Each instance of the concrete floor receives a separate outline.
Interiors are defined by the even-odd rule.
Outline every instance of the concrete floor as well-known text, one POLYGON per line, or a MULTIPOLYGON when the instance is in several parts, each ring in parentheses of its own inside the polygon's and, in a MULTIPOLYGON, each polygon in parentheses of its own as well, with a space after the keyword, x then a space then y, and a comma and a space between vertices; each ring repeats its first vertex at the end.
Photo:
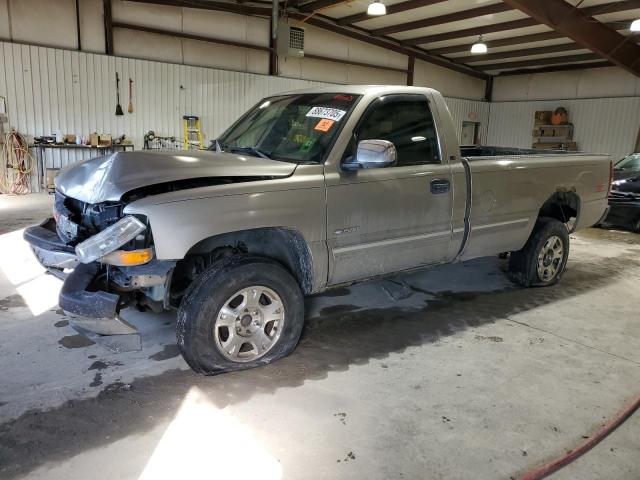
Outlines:
MULTIPOLYGON (((292 355, 267 367, 213 377, 199 377, 188 370, 173 344, 174 314, 156 315, 125 311, 124 315, 142 328, 143 351, 115 355, 74 334, 55 300, 61 282, 43 273, 16 230, 48 213, 50 200, 46 195, 0 201, 0 317, 0 479, 170 479, 183 478, 338 479, 511 479, 576 447, 608 419, 640 395, 640 316, 638 312, 638 287, 640 279, 640 234, 593 229, 574 236, 568 269, 560 285, 544 289, 520 289, 507 280, 504 260, 489 258, 412 273, 340 289, 307 300, 307 326, 300 345, 292 355)), ((634 416, 588 454, 549 478, 556 479, 640 479, 640 412, 634 416)))

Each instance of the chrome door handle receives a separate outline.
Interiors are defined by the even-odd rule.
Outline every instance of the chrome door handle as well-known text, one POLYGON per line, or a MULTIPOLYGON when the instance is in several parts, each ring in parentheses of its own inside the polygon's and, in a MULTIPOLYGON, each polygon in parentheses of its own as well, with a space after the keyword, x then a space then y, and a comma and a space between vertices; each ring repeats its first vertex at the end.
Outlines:
POLYGON ((430 189, 431 193, 435 194, 439 194, 446 193, 450 190, 450 181, 447 179, 435 179, 430 182, 430 189))

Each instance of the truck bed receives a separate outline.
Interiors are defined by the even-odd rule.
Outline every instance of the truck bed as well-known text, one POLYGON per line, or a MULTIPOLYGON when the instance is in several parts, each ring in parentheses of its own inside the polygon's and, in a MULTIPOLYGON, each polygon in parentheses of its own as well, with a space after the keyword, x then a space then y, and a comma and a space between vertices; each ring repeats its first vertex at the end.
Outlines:
POLYGON ((460 147, 463 160, 468 163, 467 181, 471 181, 471 200, 469 220, 470 234, 462 258, 466 259, 489 255, 497 248, 503 251, 514 251, 521 248, 529 237, 544 203, 556 195, 574 199, 575 208, 571 212, 567 211, 567 219, 575 217, 575 228, 584 228, 592 225, 598 221, 606 205, 611 160, 609 156, 588 153, 487 146, 460 147))
POLYGON ((562 155, 566 154, 573 155, 579 155, 581 152, 557 150, 546 150, 510 147, 490 146, 479 146, 461 146, 460 148, 462 156, 468 158, 471 162, 476 157, 514 156, 526 156, 562 155))

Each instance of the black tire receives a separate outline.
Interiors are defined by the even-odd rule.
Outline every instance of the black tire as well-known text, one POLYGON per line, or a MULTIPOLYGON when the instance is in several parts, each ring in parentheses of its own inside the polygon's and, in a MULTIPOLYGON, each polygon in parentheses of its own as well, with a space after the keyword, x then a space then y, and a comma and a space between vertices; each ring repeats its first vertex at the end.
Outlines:
POLYGON ((277 262, 267 258, 247 255, 237 255, 219 260, 199 276, 188 289, 178 309, 177 330, 177 343, 184 359, 195 372, 211 375, 229 371, 241 370, 267 364, 289 354, 297 345, 304 323, 304 300, 302 292, 296 280, 289 271, 277 262), (224 304, 235 292, 254 285, 264 286, 276 292, 282 301, 285 314, 282 330, 272 346, 263 356, 251 361, 233 361, 224 356, 216 343, 214 326, 219 313, 224 304))
POLYGON ((545 217, 540 217, 536 222, 532 233, 524 247, 520 250, 516 252, 512 252, 509 258, 509 269, 512 280, 521 285, 527 287, 537 287, 554 285, 559 282, 566 266, 569 253, 569 234, 566 225, 556 219, 545 217), (538 271, 538 256, 548 240, 554 236, 558 237, 562 243, 562 257, 552 278, 541 278, 538 271))

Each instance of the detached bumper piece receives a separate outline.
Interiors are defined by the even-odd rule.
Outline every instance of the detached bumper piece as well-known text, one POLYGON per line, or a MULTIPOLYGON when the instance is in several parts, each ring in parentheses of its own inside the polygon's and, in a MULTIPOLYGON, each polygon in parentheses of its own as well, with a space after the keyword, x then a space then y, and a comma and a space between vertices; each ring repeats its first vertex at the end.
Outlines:
POLYGON ((120 299, 119 295, 102 291, 91 291, 87 290, 95 279, 100 269, 97 263, 90 264, 79 264, 76 268, 65 280, 59 295, 59 304, 62 309, 76 317, 69 320, 70 324, 75 330, 89 338, 93 341, 115 352, 121 352, 141 349, 141 342, 138 330, 117 314, 118 303, 120 299))

